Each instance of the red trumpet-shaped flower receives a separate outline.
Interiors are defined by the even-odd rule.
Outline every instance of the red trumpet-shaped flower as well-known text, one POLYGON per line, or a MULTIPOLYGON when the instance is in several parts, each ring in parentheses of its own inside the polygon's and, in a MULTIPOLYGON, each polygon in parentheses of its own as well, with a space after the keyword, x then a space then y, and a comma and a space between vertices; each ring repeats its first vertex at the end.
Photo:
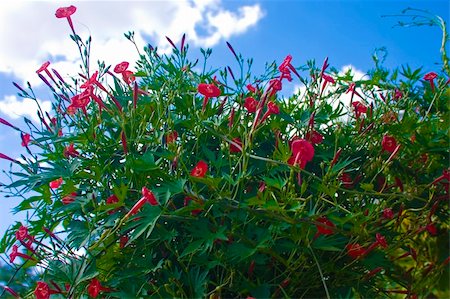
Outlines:
POLYGON ((71 18, 71 15, 75 13, 76 11, 76 7, 72 5, 68 7, 62 7, 57 9, 55 15, 58 18, 67 18, 67 20, 72 31, 75 35, 75 32, 71 18))
POLYGON ((120 74, 127 70, 127 69, 129 65, 129 63, 125 61, 124 61, 120 63, 115 66, 113 71, 116 73, 120 74))
POLYGON ((191 171, 191 176, 196 177, 203 177, 205 176, 207 171, 208 171, 208 165, 205 161, 201 160, 196 165, 191 171))
POLYGON ((173 131, 169 133, 166 136, 166 143, 169 144, 175 142, 178 137, 178 135, 177 131, 173 131))
POLYGON ((25 241, 26 239, 30 239, 31 241, 32 237, 31 237, 28 232, 28 228, 27 227, 22 225, 16 232, 15 235, 17 240, 20 241, 25 241))
POLYGON ((307 140, 297 138, 292 141, 291 146, 292 155, 288 161, 289 165, 298 165, 302 170, 306 165, 306 163, 312 160, 314 156, 314 148, 307 140))
POLYGON ((438 78, 437 77, 437 74, 434 72, 430 72, 426 74, 425 74, 423 78, 425 80, 430 82, 430 86, 433 93, 434 91, 435 86, 434 83, 434 79, 438 78))
POLYGON ((315 238, 316 238, 321 235, 330 235, 334 234, 334 230, 335 226, 333 222, 331 222, 328 218, 324 217, 319 217, 316 221, 321 224, 316 224, 317 232, 315 236, 315 238))
POLYGON ((233 141, 233 143, 230 143, 230 153, 238 153, 242 151, 242 142, 240 138, 235 138, 231 141, 233 141), (236 144, 233 144, 234 142, 236 144))
POLYGON ((244 102, 244 106, 250 114, 251 113, 255 113, 256 111, 257 105, 258 107, 259 102, 252 97, 247 97, 244 102))
POLYGON ((79 152, 74 148, 74 144, 72 143, 69 144, 71 145, 66 146, 64 149, 63 153, 64 157, 68 158, 71 157, 77 157, 79 156, 79 152))
POLYGON ((107 292, 111 290, 108 288, 103 287, 100 282, 97 278, 93 278, 88 286, 88 293, 90 297, 95 298, 99 295, 100 292, 107 292))
POLYGON ((267 105, 267 110, 259 122, 259 123, 263 123, 270 115, 275 114, 279 114, 280 112, 280 110, 278 106, 273 102, 269 102, 267 105))
POLYGON ((75 198, 76 198, 77 194, 76 192, 72 192, 71 194, 67 195, 62 198, 62 203, 65 205, 69 204, 73 202, 74 202, 75 198))
POLYGON ((314 144, 318 144, 322 143, 323 139, 324 139, 323 135, 322 135, 318 132, 314 130, 310 132, 308 132, 306 133, 305 138, 310 141, 310 142, 314 144))
POLYGON ((347 252, 348 255, 353 258, 356 259, 365 255, 366 251, 360 244, 356 243, 352 244, 349 244, 346 246, 347 252))
POLYGON ((40 281, 37 283, 36 290, 35 288, 34 292, 36 299, 49 299, 50 297, 50 289, 47 283, 40 281))
POLYGON ((356 118, 359 119, 362 113, 366 113, 367 111, 367 107, 358 101, 354 101, 353 103, 352 101, 352 105, 354 109, 356 118))
POLYGON ((147 187, 143 186, 141 191, 143 196, 142 197, 131 209, 127 214, 126 217, 128 217, 137 213, 142 207, 145 203, 149 203, 153 206, 159 205, 159 204, 155 196, 152 191, 150 191, 147 187))
POLYGON ((21 134, 21 138, 22 140, 21 144, 23 147, 27 147, 29 143, 31 138, 30 134, 26 133, 27 134, 21 134))
POLYGON ((14 261, 17 257, 21 257, 27 260, 34 260, 31 256, 18 252, 18 247, 17 245, 13 245, 12 251, 10 255, 10 263, 13 263, 14 261))
POLYGON ((62 185, 63 181, 62 177, 59 178, 50 182, 49 185, 51 189, 56 189, 60 187, 62 185))
POLYGON ((390 153, 393 153, 397 146, 397 143, 395 138, 391 136, 387 135, 384 135, 382 141, 382 149, 390 153))
POLYGON ((221 92, 219 88, 215 85, 214 84, 200 83, 198 86, 198 92, 204 96, 204 99, 202 107, 202 111, 204 111, 208 102, 209 99, 213 97, 217 97, 221 95, 221 92))

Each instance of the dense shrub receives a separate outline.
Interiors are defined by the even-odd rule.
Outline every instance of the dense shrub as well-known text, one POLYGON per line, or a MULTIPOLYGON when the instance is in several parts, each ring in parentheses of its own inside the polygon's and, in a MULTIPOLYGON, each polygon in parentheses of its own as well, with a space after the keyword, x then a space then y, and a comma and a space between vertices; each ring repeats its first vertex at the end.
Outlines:
MULTIPOLYGON (((250 72, 251 62, 245 60, 229 46, 239 68, 227 67, 209 71, 206 66, 211 50, 202 50, 203 58, 194 62, 188 60, 184 36, 180 46, 173 44, 172 54, 162 55, 150 46, 145 47, 134 71, 126 61, 112 68, 100 63, 97 69, 89 65, 90 38, 85 42, 77 35, 70 18, 75 7, 57 10, 57 17, 68 17, 72 38, 80 49, 84 72, 67 81, 46 63, 37 73, 54 93, 53 114, 39 113, 40 125, 26 120, 26 130, 2 120, 3 124, 21 132, 28 155, 19 160, 2 155, 21 171, 10 172, 13 182, 3 190, 24 198, 16 211, 31 210, 30 218, 9 228, 0 245, 14 267, 38 267, 40 281, 24 295, 38 298, 98 296, 122 298, 155 297, 220 298, 247 297, 275 297, 338 298, 399 296, 413 298, 429 296, 448 296, 449 97, 447 61, 441 71, 425 73, 405 66, 390 72, 378 61, 365 79, 355 80, 350 72, 342 74, 329 67, 327 60, 318 67, 313 61, 297 68, 295 59, 289 55, 279 65, 271 64, 263 75, 256 77, 250 72), (283 84, 291 79, 301 84, 300 91, 287 97, 281 95, 283 84)), ((21 97, 34 98, 33 89, 18 86, 21 97)), ((133 32, 125 35, 133 43, 133 32)), ((15 294, 13 289, 7 288, 4 293, 15 294)))

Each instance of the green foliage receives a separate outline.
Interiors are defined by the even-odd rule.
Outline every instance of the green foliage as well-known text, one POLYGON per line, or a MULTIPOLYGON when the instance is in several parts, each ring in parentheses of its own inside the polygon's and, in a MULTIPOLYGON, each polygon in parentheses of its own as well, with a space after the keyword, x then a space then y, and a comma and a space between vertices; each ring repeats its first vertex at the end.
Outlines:
MULTIPOLYGON (((438 75, 430 86, 421 69, 413 70, 408 65, 392 72, 383 67, 384 49, 374 55, 375 67, 364 80, 355 80, 351 73, 341 74, 328 68, 327 61, 321 69, 312 62, 294 69, 288 56, 278 69, 273 63, 260 77, 251 77, 251 59, 244 67, 244 59, 229 46, 236 58, 240 78, 235 78, 230 67, 206 72, 210 50, 202 50, 204 58, 202 70, 187 58, 188 46, 174 47, 172 54, 162 55, 148 45, 141 54, 133 77, 113 73, 101 63, 97 79, 87 63, 91 39, 85 45, 77 35, 72 35, 83 55, 83 76, 73 78, 74 85, 58 80, 52 81, 55 99, 52 121, 42 114, 40 126, 28 122, 31 141, 24 161, 11 162, 22 169, 10 174, 14 181, 4 188, 14 196, 24 196, 16 211, 33 210, 26 224, 34 252, 28 251, 43 271, 38 275, 59 295, 80 298, 90 291, 95 279, 100 280, 102 296, 109 298, 179 297, 190 298, 276 297, 341 298, 392 296, 398 294, 423 297, 448 295, 448 220, 450 90, 443 72, 438 75), (288 97, 281 96, 275 85, 292 76, 303 84, 301 91, 288 97), (82 84, 89 85, 93 92, 88 103, 76 107, 76 101, 83 92, 82 84), (221 91, 204 101, 204 82, 221 91), (255 113, 246 106, 249 96, 259 102, 255 113), (58 178, 64 180, 60 186, 53 186, 58 178)), ((10 229, 1 241, 1 251, 10 254, 13 244, 24 246, 14 235, 19 228, 19 224, 10 229)), ((31 87, 23 96, 32 97, 31 87)), ((126 35, 134 44, 133 32, 126 35)))

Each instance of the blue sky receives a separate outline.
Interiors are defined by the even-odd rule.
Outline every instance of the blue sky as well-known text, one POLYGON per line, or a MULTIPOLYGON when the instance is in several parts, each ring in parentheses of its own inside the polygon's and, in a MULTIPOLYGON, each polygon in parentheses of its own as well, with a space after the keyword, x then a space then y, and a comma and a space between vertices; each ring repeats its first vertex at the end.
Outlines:
MULTIPOLYGON (((212 47, 214 52, 209 63, 214 66, 234 65, 233 58, 224 41, 228 41, 246 58, 254 57, 254 72, 263 72, 264 62, 280 61, 288 54, 292 54, 294 66, 304 65, 307 60, 314 59, 320 64, 328 56, 330 64, 338 69, 351 65, 355 72, 364 73, 373 66, 371 55, 376 48, 386 47, 388 54, 385 64, 390 69, 407 63, 413 67, 424 66, 424 72, 439 70, 441 31, 436 27, 415 27, 409 28, 393 27, 401 17, 381 17, 387 15, 396 15, 408 7, 423 9, 440 16, 448 23, 450 10, 448 1, 441 0, 431 1, 332 1, 289 1, 278 0, 266 1, 179 0, 175 1, 140 1, 136 2, 80 1, 4 1, 0 2, 0 100, 0 117, 26 128, 19 115, 34 116, 32 103, 23 102, 15 96, 16 91, 10 82, 15 81, 21 84, 29 79, 39 92, 42 103, 48 107, 51 96, 40 84, 34 71, 47 59, 62 73, 73 73, 77 66, 76 54, 69 38, 67 22, 54 18, 54 11, 60 6, 76 5, 79 9, 73 17, 76 28, 80 28, 84 37, 90 32, 94 39, 93 47, 112 64, 125 60, 131 60, 133 48, 123 37, 123 33, 133 29, 142 37, 141 42, 149 42, 165 50, 169 47, 163 36, 169 36, 178 43, 182 33, 187 32, 187 40, 191 46, 191 55, 200 57, 199 47, 212 47)), ((21 147, 19 134, 7 127, 0 126, 0 152, 16 158, 25 153, 21 147)), ((0 235, 13 221, 24 217, 11 215, 10 211, 19 201, 0 196, 0 235)), ((9 164, 0 160, 0 168, 7 169, 9 164)), ((4 175, 0 175, 1 183, 6 180, 4 175)))

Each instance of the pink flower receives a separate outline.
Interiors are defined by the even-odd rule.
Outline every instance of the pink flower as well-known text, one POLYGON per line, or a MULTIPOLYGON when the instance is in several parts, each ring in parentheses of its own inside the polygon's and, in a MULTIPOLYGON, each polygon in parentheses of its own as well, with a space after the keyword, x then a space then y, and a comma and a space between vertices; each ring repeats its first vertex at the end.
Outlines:
POLYGON ((27 147, 29 143, 31 138, 30 134, 26 133, 27 134, 21 134, 22 143, 20 144, 24 147, 27 147))
POLYGON ((382 141, 382 148, 383 150, 388 152, 393 153, 397 146, 397 143, 395 138, 391 136, 387 135, 384 135, 382 141))
POLYGON ((62 185, 63 181, 62 177, 59 178, 50 182, 49 185, 51 189, 56 189, 60 187, 62 185))
POLYGON ((297 163, 302 170, 306 165, 306 163, 312 160, 314 156, 314 148, 307 140, 297 138, 292 141, 291 146, 292 155, 288 161, 288 164, 293 165, 297 165, 297 163))
POLYGON ((201 159, 191 171, 191 176, 196 177, 203 177, 205 176, 207 171, 208 171, 208 164, 202 160, 201 159))

